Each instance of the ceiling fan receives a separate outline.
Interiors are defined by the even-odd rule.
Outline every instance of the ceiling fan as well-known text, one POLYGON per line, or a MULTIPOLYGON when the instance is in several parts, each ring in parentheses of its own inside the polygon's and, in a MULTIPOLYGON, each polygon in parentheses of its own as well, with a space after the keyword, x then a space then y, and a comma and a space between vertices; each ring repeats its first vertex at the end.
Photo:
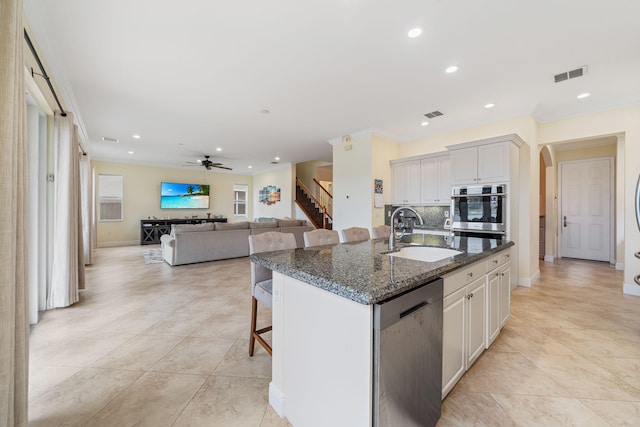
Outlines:
POLYGON ((193 162, 187 162, 189 167, 190 166, 201 166, 205 167, 206 170, 211 170, 211 168, 217 168, 229 170, 232 170, 232 168, 224 166, 222 163, 218 162, 212 162, 209 155, 204 155, 204 159, 200 160, 199 159, 197 163, 193 162))

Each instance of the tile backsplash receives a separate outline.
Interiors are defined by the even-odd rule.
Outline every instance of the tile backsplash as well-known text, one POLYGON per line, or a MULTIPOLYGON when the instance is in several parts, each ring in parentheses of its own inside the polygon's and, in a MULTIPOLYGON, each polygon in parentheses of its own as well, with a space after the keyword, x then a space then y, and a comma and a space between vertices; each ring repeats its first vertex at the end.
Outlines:
MULTIPOLYGON (((443 229, 444 223, 450 210, 450 206, 413 206, 412 208, 418 212, 422 218, 425 226, 439 229, 443 229)), ((390 216, 398 206, 390 205, 385 205, 385 224, 390 226, 390 216)), ((405 216, 413 216, 412 212, 405 211, 405 216)))

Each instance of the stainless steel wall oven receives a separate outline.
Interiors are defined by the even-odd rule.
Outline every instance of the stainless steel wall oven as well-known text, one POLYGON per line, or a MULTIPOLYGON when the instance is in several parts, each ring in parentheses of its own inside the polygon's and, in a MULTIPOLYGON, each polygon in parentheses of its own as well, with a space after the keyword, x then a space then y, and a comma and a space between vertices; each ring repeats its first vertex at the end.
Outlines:
POLYGON ((454 234, 483 235, 477 237, 503 237, 507 230, 507 187, 505 183, 500 185, 468 186, 453 187, 451 207, 452 221, 451 229, 454 234))

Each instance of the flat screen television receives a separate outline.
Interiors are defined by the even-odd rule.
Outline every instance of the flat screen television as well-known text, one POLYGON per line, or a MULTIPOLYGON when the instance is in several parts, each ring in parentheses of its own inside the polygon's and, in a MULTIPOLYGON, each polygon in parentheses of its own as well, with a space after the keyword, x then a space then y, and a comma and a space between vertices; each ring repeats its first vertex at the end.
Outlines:
POLYGON ((160 209, 208 209, 210 205, 210 186, 205 184, 176 183, 168 182, 162 182, 161 186, 160 209))

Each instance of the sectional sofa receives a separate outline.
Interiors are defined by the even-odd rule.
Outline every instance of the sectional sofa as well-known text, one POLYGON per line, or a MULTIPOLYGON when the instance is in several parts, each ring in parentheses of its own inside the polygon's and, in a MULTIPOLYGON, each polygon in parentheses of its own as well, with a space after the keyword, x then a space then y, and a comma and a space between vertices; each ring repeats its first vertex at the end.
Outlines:
POLYGON ((249 252, 248 236, 270 231, 277 231, 294 234, 298 248, 304 247, 303 232, 315 229, 303 220, 277 219, 273 221, 261 222, 213 223, 172 225, 171 234, 161 236, 161 243, 163 259, 172 266, 248 256, 249 252))

